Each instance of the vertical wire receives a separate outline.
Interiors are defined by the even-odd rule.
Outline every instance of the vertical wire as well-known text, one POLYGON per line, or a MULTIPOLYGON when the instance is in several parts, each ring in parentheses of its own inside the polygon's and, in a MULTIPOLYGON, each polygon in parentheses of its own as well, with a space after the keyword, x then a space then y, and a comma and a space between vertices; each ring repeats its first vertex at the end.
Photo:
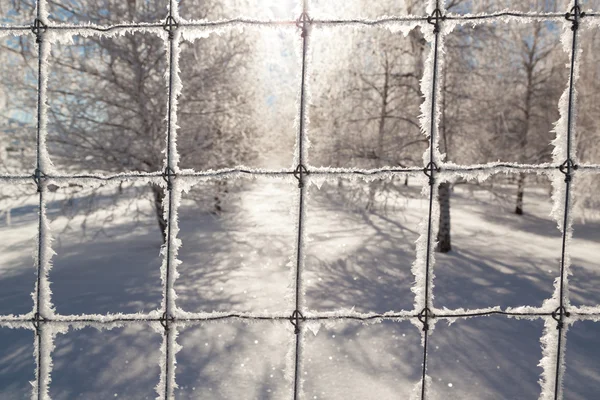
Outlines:
POLYGON ((303 245, 304 213, 305 190, 303 170, 304 162, 304 143, 306 88, 307 48, 308 34, 309 30, 307 26, 309 22, 307 15, 307 0, 303 0, 302 5, 302 14, 300 22, 300 26, 302 30, 302 54, 301 77, 300 99, 299 112, 298 149, 299 208, 298 213, 298 227, 296 261, 295 309, 294 313, 295 317, 295 349, 293 397, 296 400, 299 398, 300 353, 301 349, 300 309, 301 303, 300 299, 301 293, 301 271, 303 254, 302 249, 303 245))
POLYGON ((430 316, 429 309, 429 302, 430 258, 432 235, 432 218, 434 190, 435 181, 434 176, 436 171, 434 153, 435 116, 437 81, 438 55, 439 33, 439 25, 441 17, 439 14, 439 0, 436 0, 436 7, 434 13, 435 18, 434 37, 434 48, 432 85, 431 102, 429 149, 429 164, 427 168, 430 174, 430 181, 428 219, 426 257, 425 286, 424 330, 423 355, 422 363, 421 400, 425 400, 426 396, 426 378, 428 350, 428 320, 430 316))
MULTIPOLYGON (((42 43, 39 43, 38 50, 38 92, 37 129, 36 138, 37 142, 36 167, 36 174, 38 181, 39 204, 38 213, 38 245, 37 268, 36 304, 36 313, 35 318, 39 320, 40 313, 41 291, 42 260, 43 246, 43 240, 42 236, 43 230, 43 222, 42 211, 44 202, 43 191, 43 184, 38 180, 42 179, 39 173, 41 167, 40 156, 40 129, 41 107, 41 91, 39 86, 41 81, 42 55, 42 43)), ((40 399, 41 379, 42 370, 41 359, 42 348, 41 347, 41 325, 38 325, 36 333, 38 341, 38 377, 37 381, 38 393, 38 399, 40 399)))
MULTIPOLYGON (((433 77, 432 82, 432 97, 431 112, 430 135, 430 162, 432 178, 434 174, 434 140, 435 118, 436 86, 437 75, 438 41, 438 34, 436 33, 434 41, 433 77)), ((430 253, 432 237, 431 233, 432 229, 432 215, 433 205, 434 183, 430 183, 428 223, 427 243, 426 266, 425 293, 425 307, 429 309, 429 294, 430 261, 430 253)))
POLYGON ((174 170, 172 166, 173 159, 172 154, 172 132, 173 86, 175 39, 172 23, 173 23, 173 0, 169 0, 169 15, 166 22, 169 29, 169 70, 168 93, 167 128, 167 159, 166 174, 168 198, 167 232, 166 239, 166 256, 165 287, 164 291, 165 307, 164 317, 165 337, 165 400, 169 399, 170 389, 170 375, 174 370, 174 365, 171 365, 171 338, 172 334, 170 324, 171 319, 170 292, 172 288, 171 275, 172 237, 173 211, 173 174, 174 170))
POLYGON ((42 398, 42 378, 44 370, 42 362, 42 338, 43 320, 40 316, 42 296, 41 295, 42 274, 43 270, 44 241, 43 237, 44 231, 43 209, 44 205, 44 186, 42 182, 42 175, 41 170, 42 166, 41 155, 41 133, 42 103, 44 100, 42 97, 43 51, 43 34, 41 24, 41 0, 37 0, 36 20, 33 27, 37 26, 36 37, 36 42, 38 46, 37 116, 36 137, 36 166, 35 177, 37 185, 37 190, 39 194, 38 229, 37 279, 36 294, 36 307, 34 320, 38 351, 37 352, 37 364, 38 370, 36 382, 38 400, 42 398))
POLYGON ((563 329, 563 314, 567 314, 565 307, 565 265, 569 217, 569 213, 572 159, 572 131, 574 84, 574 74, 577 49, 577 36, 579 19, 580 17, 578 0, 574 0, 572 33, 572 40, 570 70, 568 103, 567 122, 567 151, 565 187, 565 203, 563 219, 563 225, 561 255, 560 284, 559 293, 559 313, 557 351, 555 375, 554 398, 556 400, 560 399, 560 391, 561 367, 562 359, 561 354, 563 350, 563 336, 567 334, 563 329))

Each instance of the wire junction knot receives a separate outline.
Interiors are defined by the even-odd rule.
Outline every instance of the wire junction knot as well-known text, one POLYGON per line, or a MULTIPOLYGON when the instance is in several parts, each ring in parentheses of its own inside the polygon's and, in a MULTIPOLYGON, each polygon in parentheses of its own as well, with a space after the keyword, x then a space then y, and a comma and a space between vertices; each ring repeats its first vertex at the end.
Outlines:
POLYGON ((565 17, 567 21, 571 21, 572 25, 571 29, 572 31, 576 31, 579 27, 579 23, 581 18, 585 17, 585 12, 582 12, 580 7, 578 6, 580 5, 575 5, 570 11, 565 14, 565 17))
POLYGON ((434 314, 432 312, 429 308, 425 307, 418 315, 417 317, 419 321, 423 324, 423 331, 426 331, 425 332, 429 330, 429 325, 428 321, 430 318, 434 318, 434 314))
POLYGON ((44 173, 38 168, 36 168, 32 177, 37 187, 37 191, 38 193, 42 191, 42 180, 48 176, 44 173))
POLYGON ((552 317, 556 322, 557 320, 557 329, 559 330, 563 329, 564 325, 563 320, 564 317, 569 317, 570 313, 568 312, 564 306, 559 306, 556 310, 552 312, 552 317))
POLYGON ((31 320, 32 323, 35 329, 36 335, 39 335, 41 330, 41 323, 46 322, 46 319, 42 317, 39 313, 36 312, 31 320))
POLYGON ((298 180, 298 187, 303 189, 304 185, 304 176, 310 174, 306 167, 302 164, 299 164, 293 173, 294 177, 298 180))
POLYGON ((430 186, 434 184, 435 180, 434 179, 434 175, 436 172, 440 172, 441 169, 439 168, 435 162, 429 162, 425 168, 423 170, 424 174, 428 177, 429 177, 429 184, 430 186))
POLYGON ((40 19, 36 18, 32 26, 32 31, 36 37, 36 43, 39 43, 38 44, 42 42, 42 36, 47 30, 47 25, 43 23, 40 19))
POLYGON ((571 182, 572 178, 572 171, 574 171, 578 169, 578 165, 575 164, 572 159, 568 158, 559 168, 559 171, 565 175, 565 182, 571 182))
POLYGON ((167 184, 167 189, 170 190, 172 189, 172 180, 171 178, 176 176, 176 175, 174 171, 171 167, 168 166, 163 170, 162 175, 163 181, 164 179, 167 184))
POLYGON ((169 331, 170 329, 169 324, 174 322, 175 320, 175 318, 171 315, 167 315, 167 312, 164 312, 160 318, 159 321, 165 330, 165 331, 169 331))
POLYGON ((438 34, 440 31, 440 22, 446 20, 446 16, 444 16, 439 8, 436 8, 432 13, 431 15, 427 17, 427 21, 428 23, 433 25, 434 27, 434 34, 438 34))
POLYGON ((179 24, 172 15, 169 15, 166 19, 164 25, 163 24, 163 29, 168 32, 169 38, 171 40, 173 40, 175 32, 178 28, 179 24))
POLYGON ((300 333, 300 329, 299 324, 300 326, 300 321, 305 321, 305 318, 302 313, 298 310, 295 310, 289 318, 289 320, 294 327, 294 331, 295 335, 300 333))
POLYGON ((296 21, 296 26, 302 30, 301 36, 304 38, 307 36, 308 32, 308 28, 309 26, 312 22, 312 20, 306 12, 302 12, 301 14, 296 21))

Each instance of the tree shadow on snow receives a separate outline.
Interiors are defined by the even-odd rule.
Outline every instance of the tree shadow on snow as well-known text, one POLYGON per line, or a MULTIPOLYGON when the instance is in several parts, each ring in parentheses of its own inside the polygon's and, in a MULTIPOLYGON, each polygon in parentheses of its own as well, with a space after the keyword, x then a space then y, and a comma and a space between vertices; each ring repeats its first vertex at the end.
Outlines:
MULTIPOLYGON (((293 255, 295 216, 288 211, 292 201, 282 200, 284 189, 270 188, 264 192, 242 191, 258 209, 254 214, 236 205, 218 217, 183 203, 180 214, 181 275, 176 284, 179 305, 186 311, 290 311, 286 296, 294 293, 289 289, 293 255)), ((426 216, 426 202, 413 197, 402 207, 386 210, 357 208, 327 192, 314 194, 308 207, 306 225, 308 236, 305 267, 306 298, 309 308, 321 311, 355 307, 360 312, 382 312, 412 309, 414 300, 412 267, 418 223, 426 216)), ((150 311, 158 306, 163 292, 159 274, 161 241, 151 213, 147 220, 135 222, 118 217, 106 227, 107 233, 89 240, 73 231, 63 232, 50 276, 58 313, 150 311)), ((451 325, 439 320, 430 338, 429 367, 431 399, 536 399, 539 391, 542 322, 496 316, 461 320, 451 325)), ((322 325, 317 334, 306 331, 302 365, 306 396, 322 398, 406 398, 420 378, 422 351, 419 329, 407 322, 388 322, 366 325, 355 322, 340 322, 334 326, 322 325)), ((176 399, 279 399, 291 394, 291 383, 285 379, 285 359, 295 340, 289 322, 237 323, 206 323, 182 328, 178 341, 183 347, 178 356, 176 399)), ((55 364, 50 392, 54 399, 154 398, 159 376, 161 334, 142 324, 109 330, 86 328, 58 335, 53 356, 55 364)), ((506 251, 476 240, 486 236, 485 224, 476 236, 468 224, 454 236, 455 251, 447 255, 436 255, 434 299, 436 307, 536 304, 550 295, 558 266, 546 267, 547 257, 536 258, 536 249, 528 249, 528 257, 504 258, 506 251)), ((0 353, 0 394, 7 399, 26 397, 30 390, 28 381, 34 379, 33 332, 3 328, 0 332, 3 349, 0 353)), ((577 387, 575 400, 592 398, 600 384, 600 377, 592 373, 597 358, 576 356, 589 350, 596 322, 587 327, 572 327, 567 341, 568 387, 577 387)), ((36 276, 20 271, 11 275, 2 274, 1 287, 28 287, 22 296, 3 292, 1 313, 29 297, 36 276)), ((550 221, 530 219, 525 230, 533 242, 548 240, 544 232, 550 221)), ((32 238, 15 242, 23 267, 33 262, 27 250, 32 238)), ((512 218, 498 217, 484 223, 515 230, 512 218)), ((36 221, 28 211, 17 224, 31 225, 35 235, 36 221)), ((471 205, 458 202, 452 205, 459 215, 469 213, 471 205)), ((477 218, 488 218, 483 208, 477 218)))

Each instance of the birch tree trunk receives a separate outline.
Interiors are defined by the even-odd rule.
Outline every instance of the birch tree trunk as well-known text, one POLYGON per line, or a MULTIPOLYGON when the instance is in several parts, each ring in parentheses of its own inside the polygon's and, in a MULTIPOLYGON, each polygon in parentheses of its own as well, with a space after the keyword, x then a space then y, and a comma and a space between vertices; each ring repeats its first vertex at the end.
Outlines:
POLYGON ((517 187, 517 194, 516 203, 515 214, 520 215, 524 214, 523 213, 523 202, 525 183, 525 175, 524 173, 520 173, 518 178, 517 187))
POLYGON ((164 213, 165 209, 164 206, 164 202, 165 194, 164 189, 157 185, 151 185, 152 190, 154 198, 154 207, 160 232, 162 236, 163 244, 166 243, 167 237, 166 229, 167 227, 167 222, 164 217, 164 213))
POLYGON ((227 181, 217 181, 215 184, 215 194, 213 198, 214 202, 214 208, 212 213, 216 215, 220 215, 223 210, 222 198, 226 196, 228 193, 227 181))
MULTIPOLYGON (((439 222, 439 227, 437 237, 437 243, 436 251, 442 253, 448 253, 451 249, 451 233, 450 210, 450 182, 444 182, 439 184, 438 201, 440 209, 439 222)), ((446 97, 448 92, 446 84, 446 69, 444 69, 444 76, 442 90, 441 124, 440 125, 441 136, 443 140, 442 143, 444 153, 449 157, 449 149, 447 137, 446 111, 447 111, 446 97)))
POLYGON ((437 246, 436 251, 442 253, 447 253, 451 251, 450 214, 450 182, 444 182, 439 185, 438 200, 440 207, 439 228, 437 236, 437 246))
MULTIPOLYGON (((381 168, 384 164, 383 157, 384 139, 386 126, 385 125, 388 112, 388 99, 389 87, 390 67, 386 54, 385 65, 385 69, 383 89, 381 95, 381 108, 379 117, 377 147, 375 158, 377 158, 377 167, 381 168)), ((379 182, 376 179, 369 184, 369 194, 366 209, 369 210, 373 209, 375 205, 375 196, 379 182)))

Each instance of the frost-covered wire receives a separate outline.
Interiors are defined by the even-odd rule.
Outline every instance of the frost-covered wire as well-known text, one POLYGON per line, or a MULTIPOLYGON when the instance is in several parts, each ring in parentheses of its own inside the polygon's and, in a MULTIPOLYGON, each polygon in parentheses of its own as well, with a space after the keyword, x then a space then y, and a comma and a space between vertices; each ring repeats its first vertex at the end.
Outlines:
POLYGON ((301 46, 300 85, 298 104, 298 117, 297 122, 298 132, 296 140, 296 168, 293 175, 298 180, 298 208, 297 212, 295 268, 293 279, 294 285, 294 310, 289 319, 294 329, 295 336, 293 354, 293 399, 296 400, 301 397, 302 384, 301 377, 301 366, 303 346, 303 336, 304 332, 302 323, 305 319, 303 312, 304 305, 303 296, 302 273, 304 265, 305 220, 306 204, 306 184, 308 173, 305 154, 307 146, 306 129, 307 118, 306 111, 308 99, 307 87, 308 67, 308 51, 311 22, 309 15, 308 0, 303 0, 301 6, 301 12, 296 24, 300 33, 301 46))
POLYGON ((582 13, 578 0, 572 0, 568 13, 523 13, 508 11, 471 15, 446 13, 439 0, 429 1, 426 15, 387 16, 371 19, 312 19, 308 0, 303 0, 296 20, 267 20, 239 18, 210 21, 185 20, 180 16, 176 0, 167 0, 169 13, 164 21, 155 23, 130 23, 110 25, 51 23, 48 19, 45 0, 38 0, 35 20, 29 25, 0 25, 0 35, 35 34, 38 52, 36 169, 31 175, 0 175, 0 181, 10 183, 34 180, 39 196, 38 236, 36 265, 37 271, 33 310, 28 315, 0 315, 0 326, 25 327, 33 330, 35 338, 36 373, 32 393, 34 399, 48 399, 54 335, 76 327, 89 326, 102 327, 132 323, 148 323, 163 333, 160 383, 156 388, 160 398, 173 398, 176 386, 175 355, 180 348, 176 341, 178 324, 238 319, 289 323, 294 334, 293 347, 289 352, 293 399, 299 399, 302 389, 301 373, 304 326, 309 322, 354 320, 366 323, 384 321, 411 321, 423 328, 423 359, 421 380, 414 391, 416 398, 427 399, 427 344, 435 321, 500 315, 510 318, 544 319, 546 326, 542 339, 543 355, 542 399, 559 399, 563 397, 561 380, 568 323, 578 320, 600 320, 600 312, 595 307, 571 307, 568 296, 568 278, 570 270, 569 243, 572 233, 570 195, 572 178, 579 173, 599 173, 600 165, 578 165, 572 149, 576 95, 574 84, 578 76, 577 35, 581 18, 600 18, 600 13, 582 13), (563 20, 567 28, 563 35, 563 45, 570 54, 570 72, 568 86, 559 104, 561 118, 557 124, 553 163, 544 164, 492 163, 477 165, 459 165, 444 161, 439 151, 436 134, 440 116, 436 99, 440 94, 438 71, 443 69, 443 39, 456 25, 533 20, 563 20), (240 167, 205 171, 180 170, 177 148, 177 101, 182 89, 178 64, 181 37, 199 35, 245 26, 297 26, 300 38, 301 69, 298 103, 296 152, 293 170, 274 170, 240 167), (426 64, 421 88, 425 96, 422 108, 421 126, 430 141, 424 156, 424 167, 386 167, 374 169, 312 167, 305 152, 308 148, 307 115, 310 30, 325 26, 386 27, 396 31, 401 27, 422 27, 432 50, 426 64), (562 231, 561 267, 554 294, 541 308, 525 307, 501 309, 497 307, 475 310, 436 309, 433 304, 434 220, 439 212, 434 201, 439 181, 457 176, 480 178, 494 173, 515 171, 554 173, 554 215, 562 231), (164 170, 149 173, 93 174, 64 174, 56 171, 49 159, 46 147, 46 95, 48 60, 51 45, 77 35, 111 36, 126 32, 159 33, 165 42, 168 58, 167 89, 168 97, 164 170), (179 241, 177 209, 184 186, 208 180, 217 180, 244 175, 279 178, 293 176, 298 182, 297 221, 291 280, 294 294, 292 313, 192 313, 177 309, 174 285, 177 274, 179 241), (420 229, 416 260, 413 265, 415 310, 383 313, 360 313, 349 310, 316 313, 304 310, 303 275, 307 184, 320 178, 343 177, 377 178, 393 175, 424 174, 429 178, 425 185, 429 198, 428 214, 420 229), (50 183, 75 183, 92 187, 100 182, 142 180, 158 184, 166 191, 165 202, 166 238, 161 269, 163 292, 161 309, 145 314, 124 314, 67 316, 56 314, 52 304, 48 274, 51 267, 51 236, 46 215, 45 193, 50 183))

